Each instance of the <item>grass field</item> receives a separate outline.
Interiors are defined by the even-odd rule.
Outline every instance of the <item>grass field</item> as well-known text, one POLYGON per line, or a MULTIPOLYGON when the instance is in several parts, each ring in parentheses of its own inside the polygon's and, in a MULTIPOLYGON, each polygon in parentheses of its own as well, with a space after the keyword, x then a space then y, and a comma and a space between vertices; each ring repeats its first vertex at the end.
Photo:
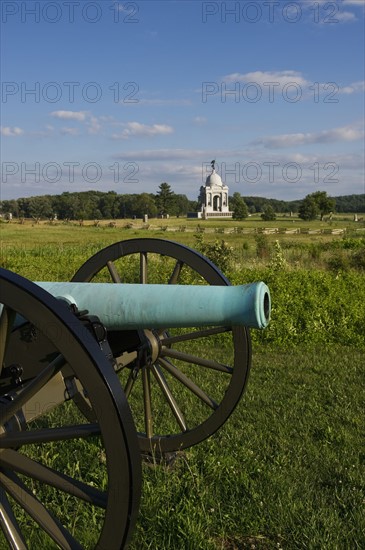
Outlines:
MULTIPOLYGON (((264 337, 253 335, 253 364, 247 390, 230 419, 219 432, 203 443, 179 454, 171 466, 143 466, 142 502, 136 530, 131 546, 133 550, 148 549, 207 550, 272 549, 349 550, 365 548, 365 452, 364 448, 365 320, 364 228, 352 222, 352 217, 345 215, 331 224, 318 222, 310 225, 312 230, 346 229, 345 234, 319 233, 261 233, 262 228, 308 228, 308 224, 288 218, 269 223, 257 219, 236 223, 207 222, 203 233, 197 233, 197 221, 153 220, 149 229, 135 222, 118 221, 119 227, 85 225, 1 224, 1 265, 34 280, 69 280, 75 271, 91 254, 117 240, 141 237, 169 238, 200 249, 221 265, 235 285, 263 278, 272 290, 273 316, 271 325, 264 337)), ((79 524, 74 518, 76 531, 82 524, 82 517, 79 524)))

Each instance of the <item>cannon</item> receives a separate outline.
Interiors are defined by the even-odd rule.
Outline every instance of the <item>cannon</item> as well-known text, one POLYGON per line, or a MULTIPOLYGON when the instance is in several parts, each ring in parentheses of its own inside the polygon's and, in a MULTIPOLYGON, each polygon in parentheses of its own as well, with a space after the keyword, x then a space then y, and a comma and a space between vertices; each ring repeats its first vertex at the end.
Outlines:
POLYGON ((0 270, 0 491, 0 521, 4 538, 11 548, 43 547, 116 549, 126 547, 132 534, 138 512, 141 487, 141 453, 163 456, 201 442, 222 426, 236 406, 246 386, 251 363, 250 327, 265 328, 270 318, 270 296, 268 288, 262 283, 232 287, 222 273, 207 258, 180 244, 157 239, 130 239, 110 246, 91 257, 77 272, 69 283, 31 282, 6 270, 0 270), (69 526, 74 509, 80 510, 81 523, 69 526), (89 530, 90 519, 97 529, 89 530))

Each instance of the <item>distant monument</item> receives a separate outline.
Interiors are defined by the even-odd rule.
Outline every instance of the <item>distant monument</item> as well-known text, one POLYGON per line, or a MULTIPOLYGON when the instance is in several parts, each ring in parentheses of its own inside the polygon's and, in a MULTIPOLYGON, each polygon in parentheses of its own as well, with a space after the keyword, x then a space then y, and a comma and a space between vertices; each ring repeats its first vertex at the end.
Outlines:
POLYGON ((201 211, 197 212, 191 212, 186 215, 189 218, 208 219, 213 218, 232 218, 233 212, 229 211, 228 199, 229 193, 229 189, 227 185, 223 184, 222 179, 216 171, 215 168, 216 161, 212 159, 211 164, 212 172, 206 179, 205 185, 200 188, 201 211))
POLYGON ((202 203, 201 212, 198 213, 198 217, 203 219, 218 218, 231 218, 233 214, 229 209, 228 199, 229 195, 229 187, 223 183, 221 178, 215 169, 216 160, 211 161, 212 172, 206 179, 205 185, 203 189, 202 198, 202 203))

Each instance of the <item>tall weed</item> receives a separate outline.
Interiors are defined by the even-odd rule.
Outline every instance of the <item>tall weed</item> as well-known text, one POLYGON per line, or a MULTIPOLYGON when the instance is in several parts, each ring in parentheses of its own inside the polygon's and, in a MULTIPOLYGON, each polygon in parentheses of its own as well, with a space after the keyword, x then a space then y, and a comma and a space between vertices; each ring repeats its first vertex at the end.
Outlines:
POLYGON ((270 325, 262 332, 252 331, 253 340, 262 343, 283 347, 294 347, 299 345, 336 344, 365 348, 365 279, 363 274, 353 271, 335 273, 313 270, 300 270, 292 271, 267 268, 252 270, 244 269, 231 275, 231 281, 235 284, 241 284, 262 280, 269 286, 272 300, 272 313, 270 325))

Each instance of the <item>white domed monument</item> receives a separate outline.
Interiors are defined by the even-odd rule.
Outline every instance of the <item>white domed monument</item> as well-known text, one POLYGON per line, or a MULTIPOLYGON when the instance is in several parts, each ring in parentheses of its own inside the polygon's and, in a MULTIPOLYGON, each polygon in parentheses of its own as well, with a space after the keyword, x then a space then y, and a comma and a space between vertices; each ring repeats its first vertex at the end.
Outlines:
POLYGON ((233 212, 229 211, 228 199, 229 193, 229 187, 223 183, 221 178, 215 169, 215 160, 211 161, 212 171, 206 179, 206 183, 202 195, 202 205, 200 217, 204 219, 217 218, 232 218, 233 212))

